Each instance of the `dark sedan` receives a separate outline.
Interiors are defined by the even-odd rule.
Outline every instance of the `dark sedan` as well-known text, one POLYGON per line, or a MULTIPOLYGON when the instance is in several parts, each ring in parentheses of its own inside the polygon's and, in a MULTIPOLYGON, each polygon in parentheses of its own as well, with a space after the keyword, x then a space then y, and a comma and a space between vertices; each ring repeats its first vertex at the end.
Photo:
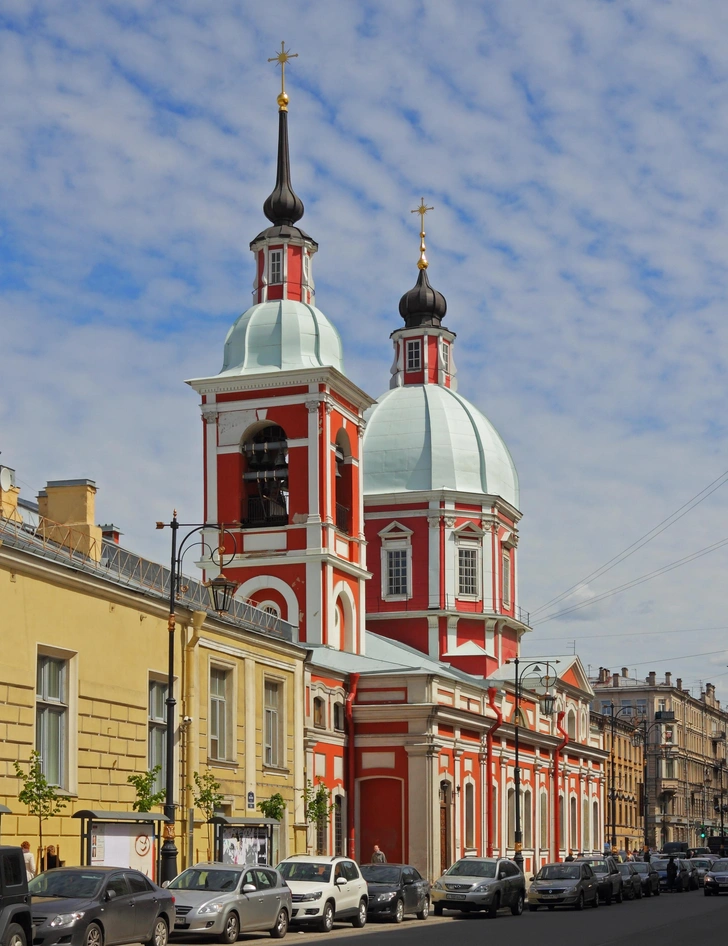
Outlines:
POLYGON ((642 896, 642 885, 640 877, 633 862, 627 862, 616 865, 622 878, 624 896, 629 900, 640 899, 642 896))
POLYGON ((643 895, 648 897, 654 895, 659 897, 660 891, 660 878, 658 873, 649 863, 638 861, 632 865, 640 877, 642 887, 643 895))
MULTIPOLYGON (((675 892, 684 892, 689 890, 690 886, 690 873, 687 868, 685 863, 682 859, 674 858, 674 862, 676 866, 677 870, 673 883, 672 888, 675 892)), ((666 890, 670 889, 667 870, 670 858, 652 858, 651 863, 652 867, 659 873, 661 889, 666 890)))
POLYGON ((421 920, 427 919, 430 907, 430 885, 415 868, 408 865, 388 864, 364 864, 359 866, 363 877, 367 882, 369 894, 368 911, 368 919, 387 919, 400 924, 406 914, 415 914, 421 920))
POLYGON ((623 899, 623 883, 621 875, 618 869, 616 860, 611 856, 585 856, 578 859, 587 863, 591 867, 599 882, 599 898, 608 905, 613 902, 622 903, 623 899))
POLYGON ((35 927, 34 946, 112 946, 116 944, 143 943, 147 946, 167 946, 168 934, 174 923, 174 900, 171 894, 154 884, 140 871, 111 868, 68 867, 55 869, 42 873, 29 882, 32 919, 35 927))
POLYGON ((709 871, 706 872, 704 879, 704 892, 705 896, 718 895, 721 893, 728 893, 728 859, 720 859, 713 862, 709 871))

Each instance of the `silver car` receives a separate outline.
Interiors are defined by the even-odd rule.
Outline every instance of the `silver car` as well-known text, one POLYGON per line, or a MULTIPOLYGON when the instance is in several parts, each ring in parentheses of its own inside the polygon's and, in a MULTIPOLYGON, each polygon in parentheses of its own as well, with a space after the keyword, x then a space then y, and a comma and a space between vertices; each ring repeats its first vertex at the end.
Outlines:
POLYGON ((215 937, 220 943, 231 944, 236 942, 240 933, 247 931, 269 931, 272 937, 280 938, 286 935, 292 911, 291 892, 276 869, 264 866, 249 867, 216 863, 199 863, 184 871, 167 885, 175 898, 175 918, 174 933, 181 933, 215 937))
POLYGON ((507 859, 466 857, 456 862, 431 887, 431 898, 435 915, 442 915, 443 908, 457 910, 463 913, 486 911, 489 917, 495 917, 500 907, 510 907, 512 915, 520 915, 523 911, 525 896, 525 878, 514 862, 507 859))
POLYGON ((573 862, 548 864, 541 867, 536 876, 531 878, 528 896, 529 911, 534 912, 541 906, 545 906, 551 912, 558 906, 570 906, 581 911, 587 904, 595 908, 599 907, 599 881, 589 864, 583 861, 578 860, 573 862))

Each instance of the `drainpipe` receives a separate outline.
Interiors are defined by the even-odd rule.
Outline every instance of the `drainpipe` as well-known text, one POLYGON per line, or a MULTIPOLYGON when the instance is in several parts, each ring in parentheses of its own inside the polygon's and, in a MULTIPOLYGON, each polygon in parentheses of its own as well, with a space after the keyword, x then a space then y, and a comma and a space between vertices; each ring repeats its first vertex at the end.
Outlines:
POLYGON ((496 731, 501 727, 503 720, 502 714, 495 702, 497 691, 494 687, 488 687, 488 704, 496 716, 496 721, 486 734, 486 763, 487 781, 483 791, 488 793, 486 800, 487 806, 487 824, 486 847, 487 857, 493 857, 494 816, 492 801, 492 793, 493 773, 492 769, 493 753, 493 737, 496 731))
MULTIPOLYGON (((184 697, 185 713, 193 719, 185 728, 186 747, 185 758, 185 783, 188 787, 193 784, 193 773, 198 767, 198 735, 199 701, 198 697, 199 683, 199 673, 197 645, 200 639, 201 628, 207 616, 207 611, 192 611, 191 634, 185 645, 186 683, 184 697)), ((188 835, 187 866, 195 862, 194 853, 194 838, 188 835)), ((187 810, 193 807, 192 791, 188 789, 186 795, 187 810)))
POLYGON ((554 862, 560 862, 560 839, 561 829, 560 820, 559 789, 560 771, 561 753, 569 741, 568 733, 563 729, 562 724, 565 717, 565 711, 560 711, 557 715, 556 728, 563 738, 554 751, 553 793, 554 801, 554 836, 555 834, 554 847, 555 851, 554 862))
POLYGON ((347 847, 347 854, 351 859, 356 859, 355 809, 355 746, 353 714, 353 703, 355 699, 359 680, 359 673, 351 673, 349 677, 349 691, 345 703, 345 715, 347 738, 347 834, 348 838, 347 847))

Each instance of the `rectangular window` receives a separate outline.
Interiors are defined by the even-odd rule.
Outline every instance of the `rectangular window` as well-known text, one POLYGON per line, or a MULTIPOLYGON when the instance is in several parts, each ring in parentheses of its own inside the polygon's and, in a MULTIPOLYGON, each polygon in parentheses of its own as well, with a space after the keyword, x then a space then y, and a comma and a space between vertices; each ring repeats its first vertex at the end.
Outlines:
POLYGON ((282 284, 282 250, 271 250, 269 254, 269 285, 282 284))
POLYGON ((232 748, 230 734, 230 711, 232 704, 232 672, 228 669, 213 666, 210 670, 210 737, 209 756, 214 759, 224 760, 232 758, 232 748))
POLYGON ((150 770, 159 765, 161 767, 155 778, 153 791, 157 792, 164 789, 166 782, 166 729, 167 711, 166 702, 168 694, 168 688, 165 682, 157 680, 149 680, 148 738, 148 763, 150 770))
POLYGON ((406 345, 406 367, 407 371, 418 371, 422 369, 421 348, 421 341, 417 339, 415 340, 407 340, 406 345))
POLYGON ((450 360, 449 345, 445 342, 443 342, 441 347, 442 355, 442 359, 443 367, 445 372, 449 373, 450 369, 450 360))
POLYGON ((283 754, 282 721, 281 717, 282 705, 282 684, 276 681, 266 680, 264 686, 264 763, 269 766, 282 767, 284 760, 283 754))
POLYGON ((458 548, 458 596, 464 596, 477 597, 478 593, 478 548, 458 548))
POLYGON ((39 654, 37 666, 36 709, 36 749, 40 755, 42 771, 48 782, 56 786, 66 787, 67 777, 68 701, 67 683, 68 677, 67 660, 39 654))
POLYGON ((511 601, 511 564, 509 552, 504 552, 502 559, 502 603, 504 607, 510 607, 511 601))
POLYGON ((303 260, 303 264, 304 282, 307 283, 309 282, 310 265, 310 259, 308 255, 304 253, 303 260))
POLYGON ((408 549, 392 549, 387 551, 386 555, 387 565, 387 595, 392 596, 406 596, 408 592, 408 549))

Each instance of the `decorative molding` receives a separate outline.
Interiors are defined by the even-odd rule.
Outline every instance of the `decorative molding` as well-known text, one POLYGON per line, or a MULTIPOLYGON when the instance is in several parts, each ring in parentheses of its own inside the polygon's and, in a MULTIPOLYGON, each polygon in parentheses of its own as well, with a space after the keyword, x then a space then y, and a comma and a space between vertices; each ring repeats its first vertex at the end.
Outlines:
POLYGON ((320 403, 322 403, 318 400, 307 400, 303 403, 309 413, 313 413, 317 411, 320 403))

